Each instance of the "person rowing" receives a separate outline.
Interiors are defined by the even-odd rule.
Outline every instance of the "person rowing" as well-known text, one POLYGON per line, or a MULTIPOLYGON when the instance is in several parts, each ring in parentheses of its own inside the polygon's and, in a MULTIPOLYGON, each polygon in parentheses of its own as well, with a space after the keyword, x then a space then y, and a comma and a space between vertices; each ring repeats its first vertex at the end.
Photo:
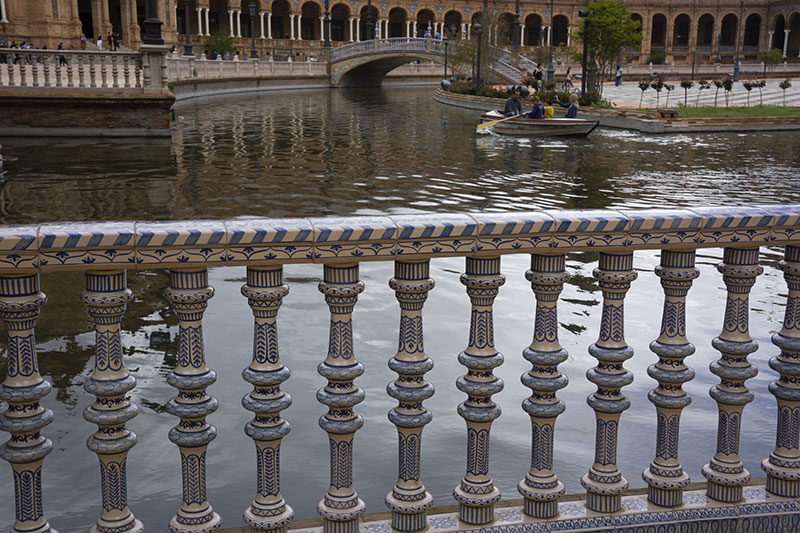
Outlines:
POLYGON ((506 101, 505 106, 503 113, 503 117, 512 117, 516 115, 523 115, 520 96, 521 92, 519 87, 513 87, 511 95, 506 101))

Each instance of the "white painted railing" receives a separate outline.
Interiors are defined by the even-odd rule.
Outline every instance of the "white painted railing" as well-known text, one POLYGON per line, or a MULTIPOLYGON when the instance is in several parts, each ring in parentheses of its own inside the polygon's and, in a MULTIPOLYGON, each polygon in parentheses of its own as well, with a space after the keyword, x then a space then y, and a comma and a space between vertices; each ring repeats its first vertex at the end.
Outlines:
POLYGON ((377 39, 363 41, 338 47, 332 50, 331 55, 331 60, 335 62, 354 56, 362 55, 381 52, 400 51, 422 51, 445 55, 445 46, 449 46, 451 51, 453 46, 458 46, 456 41, 451 42, 447 41, 427 38, 417 38, 397 37, 399 38, 377 39))
POLYGON ((297 62, 292 61, 238 60, 207 59, 182 56, 175 54, 167 54, 167 74, 169 81, 175 81, 191 79, 212 79, 246 77, 312 77, 325 76, 327 72, 326 62, 312 61, 297 62))
MULTIPOLYGON (((83 414, 97 428, 86 444, 100 458, 102 508, 97 530, 142 531, 127 504, 126 457, 137 437, 124 425, 138 413, 129 393, 137 383, 124 367, 120 323, 132 294, 126 285, 126 270, 169 269, 171 282, 165 294, 179 321, 179 356, 166 381, 177 390, 165 409, 178 420, 168 437, 180 450, 183 488, 169 531, 184 533, 213 530, 220 525, 206 484, 206 459, 217 430, 205 419, 217 409, 217 400, 205 391, 217 378, 205 362, 202 316, 215 289, 209 285, 208 268, 245 265, 248 273, 241 291, 253 312, 253 359, 241 376, 251 386, 241 404, 254 415, 243 431, 255 444, 257 490, 242 519, 255 531, 285 532, 294 513, 280 493, 280 446, 290 427, 280 414, 292 401, 279 387, 291 376, 279 357, 276 315, 290 287, 283 282, 284 263, 320 263, 324 278, 318 286, 330 311, 329 350, 317 370, 328 382, 315 396, 329 410, 318 420, 330 445, 331 484, 317 508, 329 533, 358 533, 365 508, 353 486, 354 437, 364 421, 353 409, 366 395, 354 381, 366 371, 354 355, 352 312, 364 285, 359 276, 360 261, 393 261, 396 273, 389 282, 400 305, 399 347, 387 364, 399 376, 386 390, 399 403, 389 410, 389 420, 397 426, 400 456, 398 481, 386 480, 392 529, 399 532, 456 531, 486 526, 485 531, 573 531, 590 529, 642 531, 797 531, 800 524, 800 449, 800 205, 781 206, 644 210, 546 211, 515 213, 424 215, 338 219, 248 219, 178 222, 128 222, 0 227, 0 317, 8 328, 7 377, 0 387, 0 428, 12 434, 0 453, 13 467, 17 520, 13 531, 50 531, 41 502, 42 464, 54 446, 43 430, 54 418, 42 401, 52 387, 39 373, 33 327, 47 298, 40 290, 39 272, 86 271, 86 289, 80 297, 93 321, 96 337, 94 368, 83 388, 97 399, 83 414), (470 300, 470 333, 459 360, 467 372, 455 384, 468 398, 457 407, 466 424, 466 472, 452 493, 460 508, 447 525, 426 516, 433 499, 422 484, 420 438, 432 415, 423 404, 435 392, 424 376, 434 365, 423 349, 422 310, 433 282, 430 260, 443 257, 466 257, 462 280, 470 300), (556 394, 569 383, 557 367, 570 357, 559 343, 558 298, 568 278, 566 252, 598 252, 599 264, 593 273, 603 297, 597 341, 587 349, 598 362, 585 376, 598 388, 586 398, 595 416, 595 460, 581 480, 587 499, 558 504, 565 489, 554 469, 553 455, 571 453, 554 447, 555 422, 566 407, 556 394), (504 383, 492 372, 505 361, 494 345, 493 303, 506 278, 501 272, 503 254, 529 254, 531 267, 525 274, 535 295, 533 341, 522 353, 531 366, 520 377, 532 393, 522 404, 532 431, 531 463, 519 465, 518 488, 525 501, 517 511, 494 512, 500 494, 489 472, 490 429, 500 410, 491 397, 502 392, 504 383), (702 469, 706 490, 683 494, 689 479, 678 459, 680 415, 692 400, 682 386, 696 374, 683 360, 696 351, 687 338, 685 303, 698 272, 695 253, 705 248, 723 248, 723 261, 718 265, 726 301, 721 333, 710 343, 721 355, 709 368, 721 380, 709 391, 718 408, 716 452, 702 469), (656 432, 640 442, 655 443, 651 463, 641 465, 649 493, 621 505, 628 483, 616 465, 620 416, 631 404, 621 391, 635 376, 622 365, 634 354, 624 337, 624 299, 638 275, 633 262, 635 250, 660 250, 660 265, 654 268, 664 291, 660 333, 656 325, 649 348, 656 356, 647 371, 655 386, 647 397, 655 405, 656 432), (778 404, 777 424, 764 421, 763 431, 776 432, 775 448, 758 451, 767 484, 745 488, 751 477, 739 456, 742 410, 755 396, 744 383, 759 371, 747 358, 758 346, 749 333, 750 289, 760 274, 759 248, 783 247, 782 270, 788 287, 783 327, 771 337, 778 350, 768 364, 780 377, 768 387, 778 404), (493 529, 498 521, 513 528, 493 529)), ((163 530, 165 525, 147 524, 147 529, 163 530)), ((370 531, 390 531, 388 523, 370 531)))
POLYGON ((130 92, 141 91, 143 85, 142 54, 138 52, 110 52, 63 50, 41 50, 0 48, 0 87, 10 88, 73 89, 88 89, 94 92, 130 92))

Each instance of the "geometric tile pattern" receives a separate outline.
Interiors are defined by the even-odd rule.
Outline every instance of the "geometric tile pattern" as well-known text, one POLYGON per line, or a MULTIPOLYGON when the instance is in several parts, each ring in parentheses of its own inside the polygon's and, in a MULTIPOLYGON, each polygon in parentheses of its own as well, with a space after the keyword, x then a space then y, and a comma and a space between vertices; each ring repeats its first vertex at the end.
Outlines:
POLYGON ((328 263, 392 259, 400 255, 409 260, 448 256, 462 256, 478 252, 507 253, 528 253, 547 250, 576 251, 611 248, 621 250, 667 248, 671 245, 688 245, 697 248, 731 245, 800 244, 800 205, 676 209, 559 211, 549 210, 509 213, 403 215, 399 216, 298 219, 250 219, 158 222, 116 222, 48 224, 0 227, 0 271, 77 269, 82 270, 104 269, 111 265, 142 269, 158 266, 207 266, 258 262, 282 263, 328 263))
MULTIPOLYGON (((719 532, 742 533, 795 533, 800 530, 800 501, 775 497, 766 492, 763 485, 744 487, 744 500, 737 504, 709 503, 705 496, 705 489, 684 492, 684 504, 676 509, 661 508, 649 503, 645 494, 622 496, 622 511, 611 514, 599 514, 588 509, 583 500, 560 502, 558 506, 559 514, 555 519, 547 520, 532 519, 523 515, 521 506, 512 506, 496 509, 494 523, 478 529, 458 521, 458 512, 429 515, 429 532, 434 533, 455 533, 470 529, 484 533, 616 532, 623 533, 715 533, 719 532)), ((361 524, 360 533, 391 533, 389 520, 370 521, 368 516, 367 521, 361 524)), ((321 533, 321 528, 308 528, 295 530, 291 532, 321 533)))

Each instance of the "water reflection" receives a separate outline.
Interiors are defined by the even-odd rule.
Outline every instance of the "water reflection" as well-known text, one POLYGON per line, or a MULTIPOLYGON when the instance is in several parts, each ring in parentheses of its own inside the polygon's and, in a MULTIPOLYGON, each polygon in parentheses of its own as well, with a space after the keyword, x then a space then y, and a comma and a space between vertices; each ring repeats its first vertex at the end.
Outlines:
MULTIPOLYGON (((604 129, 583 140, 530 140, 474 135, 475 114, 433 104, 429 89, 396 88, 379 91, 300 91, 195 100, 176 106, 180 119, 171 142, 3 139, 4 155, 17 158, 0 181, 0 219, 7 224, 55 220, 174 219, 250 216, 303 216, 555 208, 581 208, 800 202, 799 155, 787 149, 794 141, 792 134, 649 136, 604 129)), ((84 276, 72 272, 43 275, 42 287, 49 299, 36 326, 41 370, 55 387, 43 403, 56 412, 56 421, 43 431, 56 445, 44 468, 45 507, 52 524, 63 531, 86 530, 98 514, 97 458, 85 448, 85 439, 94 429, 80 415, 92 399, 80 387, 91 371, 94 335, 79 302, 84 276)), ((178 507, 181 480, 178 453, 165 435, 176 422, 163 408, 176 392, 164 382, 176 358, 177 321, 162 295, 169 278, 163 270, 128 275, 134 296, 122 324, 127 365, 139 382, 131 397, 142 409, 130 425, 140 442, 131 452, 129 496, 134 512, 152 529, 161 529, 178 507)), ((250 414, 239 403, 250 387, 239 376, 251 356, 252 313, 239 291, 245 268, 212 269, 210 278, 217 291, 205 316, 207 360, 220 379, 208 392, 220 400, 220 410, 208 419, 220 432, 209 452, 209 493, 212 504, 232 527, 255 492, 253 444, 241 431, 250 414)), ((324 384, 315 369, 326 353, 328 318, 316 287, 322 270, 316 265, 289 265, 285 271, 291 290, 279 314, 282 359, 294 374, 285 387, 295 403, 285 414, 293 429, 283 450, 284 494, 300 518, 315 517, 314 506, 327 487, 328 442, 316 422, 322 410, 313 393, 324 384)), ((464 470, 464 423, 454 409, 464 398, 453 383, 465 371, 455 358, 467 343, 469 303, 458 277, 465 267, 459 258, 433 260, 431 277, 438 283, 426 305, 426 350, 437 365, 428 376, 438 392, 427 404, 436 417, 423 434, 423 480, 439 505, 452 504, 451 492, 464 470)), ((356 437, 355 485, 371 512, 384 511, 383 498, 395 480, 395 430, 385 416, 394 403, 383 388, 396 377, 385 365, 395 349, 399 311, 387 281, 393 275, 390 263, 364 263, 361 274, 367 286, 353 314, 356 352, 368 371, 357 383, 367 391, 367 400, 356 409, 368 422, 356 437)), ((556 433, 556 470, 570 492, 580 492, 579 479, 593 461, 593 414, 584 401, 594 388, 583 375, 596 362, 586 353, 597 334, 601 296, 591 275, 597 256, 585 253, 569 255, 566 269, 571 275, 560 304, 561 341, 571 356, 561 367, 571 384, 559 394, 568 406, 556 433)), ((505 256, 502 268, 508 279, 496 301, 496 342, 507 361, 497 371, 507 388, 494 398, 503 409, 492 436, 492 473, 505 498, 517 498, 515 486, 527 470, 530 452, 527 417, 518 404, 531 393, 518 382, 530 365, 519 355, 531 338, 534 298, 523 275, 529 261, 526 256, 505 256)), ((657 336, 663 292, 653 271, 659 260, 656 252, 635 252, 635 265, 640 274, 626 299, 628 342, 637 353, 626 365, 637 378, 625 391, 633 406, 622 416, 619 455, 622 472, 635 487, 655 448, 654 409, 645 396, 654 385, 645 368, 656 359, 646 346, 657 336)), ((701 274, 688 297, 689 338, 699 349, 688 361, 698 376, 685 387, 695 400, 684 414, 680 459, 694 480, 702 480, 698 469, 713 455, 715 407, 706 390, 717 381, 706 369, 718 355, 709 344, 721 327, 725 288, 713 266, 721 260, 721 250, 702 250, 697 261, 701 274)), ((775 403, 766 386, 776 377, 765 362, 775 353, 768 336, 779 328, 787 289, 775 265, 781 251, 763 249, 764 275, 758 280, 752 298, 752 334, 762 347, 750 358, 762 373, 748 383, 757 400, 745 410, 741 447, 746 466, 755 475, 773 443, 775 403)), ((13 501, 10 468, 0 462, 0 529, 10 529, 13 501)))

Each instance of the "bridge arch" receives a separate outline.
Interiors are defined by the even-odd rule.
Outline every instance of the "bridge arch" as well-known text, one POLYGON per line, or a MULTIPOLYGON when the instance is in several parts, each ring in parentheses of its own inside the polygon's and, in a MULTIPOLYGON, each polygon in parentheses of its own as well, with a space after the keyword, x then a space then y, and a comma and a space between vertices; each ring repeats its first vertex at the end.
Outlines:
POLYGON ((345 45, 334 50, 331 56, 331 85, 337 87, 371 87, 380 86, 383 79, 390 71, 404 64, 420 60, 437 62, 443 64, 445 60, 445 44, 455 45, 446 41, 422 38, 389 38, 345 45))

